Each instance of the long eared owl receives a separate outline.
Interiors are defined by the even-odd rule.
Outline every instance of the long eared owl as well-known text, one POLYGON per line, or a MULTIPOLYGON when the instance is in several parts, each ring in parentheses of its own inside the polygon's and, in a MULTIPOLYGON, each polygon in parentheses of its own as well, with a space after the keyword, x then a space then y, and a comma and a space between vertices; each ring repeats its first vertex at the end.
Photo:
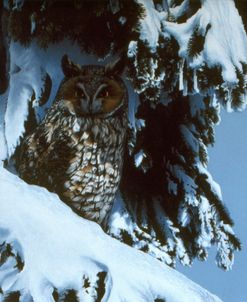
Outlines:
POLYGON ((127 91, 123 82, 118 73, 119 62, 105 67, 96 65, 80 66, 73 63, 65 55, 62 60, 62 67, 65 77, 58 91, 55 101, 48 111, 44 119, 31 134, 24 139, 21 145, 18 169, 21 177, 29 183, 45 186, 51 191, 58 193, 60 197, 78 213, 84 217, 102 224, 106 222, 112 207, 115 195, 119 184, 123 162, 123 155, 128 123, 127 111, 128 105, 127 91))

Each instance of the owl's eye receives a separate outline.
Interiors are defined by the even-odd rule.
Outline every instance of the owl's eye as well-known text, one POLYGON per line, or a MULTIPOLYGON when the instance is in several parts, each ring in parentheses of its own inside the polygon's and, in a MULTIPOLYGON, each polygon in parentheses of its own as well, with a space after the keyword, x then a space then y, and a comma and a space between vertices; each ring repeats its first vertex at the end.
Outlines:
POLYGON ((76 89, 75 92, 75 97, 80 98, 85 98, 85 94, 83 90, 81 89, 76 89))
POLYGON ((98 97, 99 98, 105 98, 109 96, 109 91, 107 87, 103 89, 99 92, 98 97))

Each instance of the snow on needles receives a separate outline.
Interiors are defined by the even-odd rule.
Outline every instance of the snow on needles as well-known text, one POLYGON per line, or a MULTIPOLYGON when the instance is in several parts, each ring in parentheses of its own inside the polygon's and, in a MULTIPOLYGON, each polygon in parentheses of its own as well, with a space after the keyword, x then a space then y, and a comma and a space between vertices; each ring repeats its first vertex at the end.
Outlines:
MULTIPOLYGON (((193 69, 198 69, 206 63, 209 67, 218 66, 222 66, 222 76, 224 80, 229 86, 234 85, 238 82, 236 72, 236 68, 242 71, 242 67, 241 63, 247 63, 247 38, 242 21, 236 8, 233 0, 225 1, 206 0, 202 1, 202 7, 190 18, 184 23, 169 22, 168 14, 164 11, 158 12, 154 7, 151 1, 141 0, 137 1, 145 7, 145 17, 141 23, 141 39, 148 42, 150 47, 154 51, 158 44, 159 35, 167 36, 168 34, 174 37, 179 44, 180 48, 179 54, 181 58, 187 58, 187 54, 188 44, 191 37, 191 33, 197 28, 202 35, 206 34, 207 26, 212 25, 205 38, 205 43, 204 48, 200 54, 190 61, 190 67, 193 69)), ((182 10, 186 8, 188 1, 184 1, 179 9, 171 8, 170 12, 175 20, 180 16, 182 10)))
POLYGON ((101 301, 115 302, 122 301, 153 301, 157 299, 163 299, 168 302, 220 302, 221 300, 191 281, 181 274, 158 261, 148 255, 129 247, 106 235, 96 223, 88 221, 74 214, 71 209, 61 202, 57 196, 40 187, 28 185, 17 177, 0 166, 0 193, 1 197, 0 206, 0 239, 1 249, 6 245, 11 246, 12 251, 2 266, 0 272, 0 281, 3 294, 0 294, 0 302, 4 295, 14 291, 20 291, 22 302, 31 301, 31 297, 36 302, 55 301, 52 296, 54 288, 58 294, 66 289, 74 289, 80 301, 96 301, 100 273, 106 273, 103 282, 103 294, 101 301), (18 270, 14 260, 17 254, 23 263, 18 270))

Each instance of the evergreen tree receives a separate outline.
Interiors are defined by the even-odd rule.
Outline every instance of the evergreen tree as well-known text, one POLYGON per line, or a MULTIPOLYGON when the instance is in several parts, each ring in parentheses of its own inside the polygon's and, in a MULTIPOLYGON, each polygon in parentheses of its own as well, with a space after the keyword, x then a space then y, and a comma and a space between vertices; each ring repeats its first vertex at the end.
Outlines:
MULTIPOLYGON (((5 1, 4 15, 5 19, 5 39, 9 44, 17 42, 29 49, 35 42, 41 50, 67 40, 78 45, 82 53, 93 54, 100 58, 117 55, 121 57, 126 65, 126 75, 138 96, 138 103, 130 98, 130 105, 132 112, 136 107, 134 120, 130 120, 128 144, 126 151, 122 180, 120 187, 121 197, 109 223, 108 233, 133 246, 150 253, 170 265, 175 265, 176 259, 187 265, 192 264, 194 257, 205 261, 210 246, 215 245, 217 249, 217 265, 226 270, 230 268, 233 262, 233 253, 241 247, 239 240, 233 232, 233 222, 222 199, 219 187, 213 180, 207 169, 208 160, 207 147, 214 144, 214 128, 220 119, 220 107, 224 106, 230 110, 242 110, 246 104, 246 79, 247 53, 233 53, 242 45, 229 46, 221 57, 213 56, 208 47, 221 32, 212 9, 222 5, 211 0, 199 1, 144 1, 106 0, 98 1, 80 0, 74 1, 58 0, 26 1, 5 1), (125 224, 118 225, 113 216, 120 208, 125 224)), ((51 92, 52 81, 47 71, 38 69, 37 73, 41 74, 39 101, 38 107, 45 109, 51 92)), ((231 11, 238 23, 237 33, 246 41, 246 34, 234 3, 229 1, 227 8, 231 11)), ((228 26, 229 32, 233 33, 233 26, 220 14, 221 26, 228 26)), ((8 68, 2 66, 6 58, 2 56, 0 69, 8 68)), ((226 41, 227 37, 219 37, 226 41)))

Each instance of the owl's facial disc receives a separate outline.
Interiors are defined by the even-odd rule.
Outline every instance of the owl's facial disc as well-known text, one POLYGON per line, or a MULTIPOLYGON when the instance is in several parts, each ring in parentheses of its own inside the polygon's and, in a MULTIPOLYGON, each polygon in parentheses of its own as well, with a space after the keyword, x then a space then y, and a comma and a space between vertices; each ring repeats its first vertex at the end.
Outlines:
POLYGON ((99 83, 98 89, 96 91, 91 87, 90 83, 83 82, 80 78, 76 85, 76 89, 75 94, 78 100, 79 110, 78 114, 85 116, 89 115, 93 117, 107 117, 113 115, 123 104, 123 99, 124 93, 123 89, 118 82, 112 79, 103 79, 103 82, 99 83))
POLYGON ((80 117, 89 116, 99 118, 106 118, 111 116, 119 109, 123 106, 124 102, 124 89, 118 81, 114 79, 103 76, 98 80, 94 78, 87 76, 79 76, 67 80, 63 85, 62 89, 59 92, 59 98, 64 101, 60 103, 62 107, 63 107, 73 115, 80 117))

